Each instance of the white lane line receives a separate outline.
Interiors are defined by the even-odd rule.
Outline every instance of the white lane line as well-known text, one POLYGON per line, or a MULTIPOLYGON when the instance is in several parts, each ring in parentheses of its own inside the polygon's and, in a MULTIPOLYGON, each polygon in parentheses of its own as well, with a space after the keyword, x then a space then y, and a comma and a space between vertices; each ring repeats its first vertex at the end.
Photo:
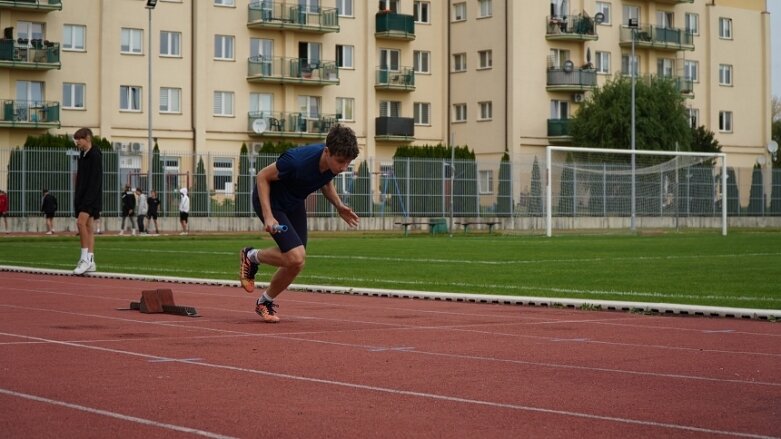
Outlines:
MULTIPOLYGON (((466 398, 423 392, 412 391, 332 380, 280 373, 220 364, 201 362, 192 362, 185 360, 176 360, 177 362, 196 366, 250 373, 269 377, 341 387, 383 393, 482 406, 573 417, 597 421, 604 421, 659 428, 750 438, 765 439, 779 439, 770 436, 741 432, 706 428, 680 424, 660 422, 579 412, 538 407, 466 398)), ((147 354, 53 340, 17 334, 0 333, 0 335, 46 341, 55 344, 133 356, 157 359, 164 358, 147 354)))
POLYGON ((154 421, 149 419, 141 418, 114 412, 85 406, 33 395, 0 388, 0 394, 21 398, 43 403, 64 407, 89 413, 113 418, 159 428, 202 436, 215 439, 235 439, 234 437, 182 426, 154 421))

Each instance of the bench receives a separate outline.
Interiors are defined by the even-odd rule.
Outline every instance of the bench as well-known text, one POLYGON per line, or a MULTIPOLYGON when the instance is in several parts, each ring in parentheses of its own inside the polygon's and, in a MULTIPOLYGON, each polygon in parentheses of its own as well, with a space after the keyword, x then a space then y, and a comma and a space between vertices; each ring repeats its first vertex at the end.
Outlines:
POLYGON ((404 236, 408 236, 408 232, 410 227, 416 225, 429 225, 429 231, 432 235, 436 233, 447 233, 447 223, 441 219, 433 219, 428 221, 407 221, 395 222, 394 224, 402 226, 404 230, 404 236))
POLYGON ((469 226, 476 225, 487 225, 489 230, 488 231, 489 234, 492 233, 493 227, 501 222, 495 221, 466 221, 462 222, 455 223, 462 226, 464 230, 464 234, 466 234, 469 226))

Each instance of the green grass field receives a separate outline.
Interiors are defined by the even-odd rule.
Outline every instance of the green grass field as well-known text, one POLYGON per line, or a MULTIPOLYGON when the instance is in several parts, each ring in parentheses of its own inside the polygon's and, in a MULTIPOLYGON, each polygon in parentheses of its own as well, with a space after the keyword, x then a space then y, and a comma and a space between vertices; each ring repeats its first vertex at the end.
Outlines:
MULTIPOLYGON (((480 234, 442 236, 356 233, 315 233, 310 237, 307 265, 295 283, 299 284, 447 292, 687 304, 781 310, 781 230, 731 230, 726 238, 715 231, 605 236, 564 235, 550 238, 538 236, 495 236, 480 234)), ((272 246, 273 240, 257 235, 205 235, 145 237, 99 236, 96 245, 96 262, 99 271, 231 280, 237 280, 239 250, 246 244, 261 248, 272 246)), ((80 256, 77 236, 0 237, 0 264, 72 270, 80 256)), ((258 281, 267 282, 272 271, 269 267, 261 267, 258 281)))

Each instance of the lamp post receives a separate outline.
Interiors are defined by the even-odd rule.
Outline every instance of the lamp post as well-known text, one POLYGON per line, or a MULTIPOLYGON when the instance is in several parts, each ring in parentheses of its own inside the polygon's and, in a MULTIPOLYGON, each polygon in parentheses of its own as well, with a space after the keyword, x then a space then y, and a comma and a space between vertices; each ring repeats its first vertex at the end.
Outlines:
POLYGON ((636 158, 634 153, 636 149, 636 110, 635 112, 636 96, 635 92, 636 86, 636 66, 635 49, 636 31, 638 27, 638 18, 629 18, 628 25, 631 31, 631 56, 630 63, 631 85, 631 148, 632 152, 631 157, 631 211, 630 230, 636 231, 636 185, 635 178, 636 158))
POLYGON ((147 102, 148 114, 147 126, 148 142, 148 153, 147 192, 152 189, 153 156, 152 131, 152 11, 155 7, 157 3, 157 0, 146 0, 146 7, 148 11, 148 51, 147 55, 148 63, 148 98, 147 102))

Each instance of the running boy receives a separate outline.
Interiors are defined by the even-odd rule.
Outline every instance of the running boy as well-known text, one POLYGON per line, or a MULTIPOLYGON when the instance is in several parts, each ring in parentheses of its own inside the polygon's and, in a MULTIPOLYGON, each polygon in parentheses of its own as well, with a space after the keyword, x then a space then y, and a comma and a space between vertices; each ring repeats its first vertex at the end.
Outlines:
POLYGON ((293 148, 280 155, 277 161, 260 170, 257 175, 252 197, 254 211, 277 244, 277 248, 258 250, 246 246, 240 253, 240 281, 244 289, 249 293, 253 292, 259 263, 278 267, 265 292, 257 299, 255 311, 266 323, 275 323, 280 320, 276 315, 274 299, 289 286, 301 271, 306 260, 307 228, 307 218, 305 203, 307 196, 318 189, 337 210, 341 218, 351 227, 358 226, 359 218, 351 208, 342 203, 332 182, 335 176, 346 170, 359 153, 356 136, 350 127, 335 125, 327 135, 325 144, 317 144, 293 148), (287 226, 287 231, 278 230, 278 226, 287 226))

